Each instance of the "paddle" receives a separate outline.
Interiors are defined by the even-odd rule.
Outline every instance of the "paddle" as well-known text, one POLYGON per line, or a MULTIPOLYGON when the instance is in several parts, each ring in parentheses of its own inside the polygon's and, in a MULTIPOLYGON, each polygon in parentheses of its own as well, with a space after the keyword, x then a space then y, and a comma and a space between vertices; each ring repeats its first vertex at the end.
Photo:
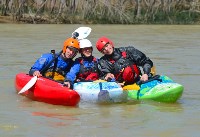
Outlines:
MULTIPOLYGON (((74 37, 78 39, 78 40, 86 38, 88 36, 89 36, 90 33, 92 29, 89 27, 79 27, 79 28, 75 30, 72 34, 72 37, 74 37)), ((28 90, 35 84, 37 80, 37 76, 33 76, 35 77, 32 77, 30 81, 17 93, 19 94, 23 93, 28 90)), ((55 58, 51 61, 50 61, 48 65, 44 67, 46 70, 47 66, 49 66, 55 59, 55 58)), ((44 69, 40 70, 43 71, 44 71, 44 69)), ((60 55, 62 52, 59 53, 59 54, 60 55)))
POLYGON ((26 91, 32 87, 36 82, 37 80, 37 76, 33 76, 35 77, 31 78, 31 80, 17 93, 20 94, 26 91))
MULTIPOLYGON (((31 78, 31 80, 17 93, 20 94, 26 91, 32 87, 36 82, 37 80, 37 76, 32 77, 34 78, 31 78)), ((54 58, 39 72, 42 73, 47 70, 52 63, 53 61, 54 63, 55 59, 59 57, 62 53, 62 51, 60 51, 60 52, 56 57, 55 54, 55 50, 50 51, 52 52, 53 55, 54 53, 54 58)))
POLYGON ((75 30, 72 34, 72 37, 74 37, 74 36, 79 40, 86 38, 90 33, 92 29, 89 27, 79 27, 79 28, 75 30))

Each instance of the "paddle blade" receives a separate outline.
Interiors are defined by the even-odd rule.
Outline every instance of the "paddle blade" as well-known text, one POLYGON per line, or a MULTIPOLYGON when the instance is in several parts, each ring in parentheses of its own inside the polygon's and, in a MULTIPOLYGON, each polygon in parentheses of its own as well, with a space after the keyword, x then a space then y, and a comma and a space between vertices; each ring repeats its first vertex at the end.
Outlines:
POLYGON ((86 38, 90 33, 92 29, 89 27, 79 27, 79 28, 75 30, 72 34, 73 37, 75 33, 78 33, 77 38, 79 40, 86 38))
POLYGON ((36 82, 37 80, 37 76, 34 76, 22 89, 17 93, 20 94, 26 91, 32 87, 36 82))

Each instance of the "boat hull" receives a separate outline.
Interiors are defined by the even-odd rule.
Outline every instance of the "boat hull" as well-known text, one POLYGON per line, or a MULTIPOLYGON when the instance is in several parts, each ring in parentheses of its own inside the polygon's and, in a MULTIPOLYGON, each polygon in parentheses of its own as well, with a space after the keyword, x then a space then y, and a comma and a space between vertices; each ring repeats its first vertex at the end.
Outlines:
POLYGON ((169 77, 165 76, 160 76, 160 79, 163 81, 154 80, 152 81, 141 85, 139 89, 126 90, 128 93, 128 100, 152 100, 160 102, 167 102, 172 103, 177 101, 182 95, 184 88, 181 84, 176 83, 172 81, 169 77))
MULTIPOLYGON (((61 84, 52 80, 43 77, 39 77, 34 85, 28 90, 21 94, 22 95, 27 97, 33 100, 47 103, 56 105, 75 106, 79 104, 80 98, 79 94, 75 91, 66 87, 65 87, 61 84)), ((23 73, 20 73, 16 75, 15 82, 15 86, 17 93, 29 82, 32 77, 27 74, 23 73)))
POLYGON ((81 100, 86 102, 103 103, 115 103, 126 102, 127 100, 127 92, 123 92, 123 91, 122 87, 115 82, 79 82, 74 84, 74 90, 76 90, 79 94, 81 96, 81 100))

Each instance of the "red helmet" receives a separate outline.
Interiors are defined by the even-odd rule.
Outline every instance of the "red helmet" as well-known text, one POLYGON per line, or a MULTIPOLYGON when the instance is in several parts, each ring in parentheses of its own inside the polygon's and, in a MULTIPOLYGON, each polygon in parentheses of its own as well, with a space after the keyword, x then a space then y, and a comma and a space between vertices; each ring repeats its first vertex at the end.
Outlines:
POLYGON ((114 47, 113 42, 109 39, 105 37, 102 37, 98 39, 96 43, 96 49, 97 47, 98 51, 102 51, 103 47, 107 44, 108 44, 108 43, 112 45, 112 47, 114 47))

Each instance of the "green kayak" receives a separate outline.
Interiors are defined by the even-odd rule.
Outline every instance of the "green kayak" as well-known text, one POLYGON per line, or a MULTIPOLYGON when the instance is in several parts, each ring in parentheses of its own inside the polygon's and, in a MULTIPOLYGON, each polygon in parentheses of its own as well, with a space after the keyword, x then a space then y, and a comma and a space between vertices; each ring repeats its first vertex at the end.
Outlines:
POLYGON ((171 79, 169 77, 162 75, 164 76, 162 76, 157 75, 153 77, 146 82, 145 83, 139 82, 131 87, 131 85, 129 85, 128 89, 127 87, 123 87, 124 91, 128 92, 128 100, 152 100, 162 102, 170 102, 168 103, 176 102, 182 95, 184 88, 182 85, 175 82, 171 79))

